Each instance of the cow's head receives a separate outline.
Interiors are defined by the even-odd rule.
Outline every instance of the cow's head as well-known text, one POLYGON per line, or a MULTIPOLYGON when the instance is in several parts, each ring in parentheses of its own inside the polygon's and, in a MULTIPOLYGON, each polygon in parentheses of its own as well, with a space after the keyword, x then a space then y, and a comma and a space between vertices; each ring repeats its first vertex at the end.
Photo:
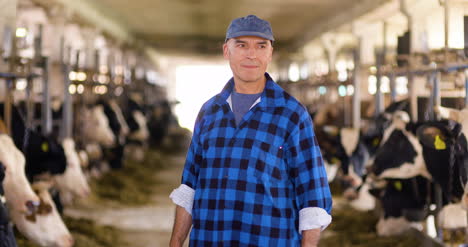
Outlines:
POLYGON ((112 99, 109 102, 109 104, 112 109, 115 113, 120 124, 121 125, 120 134, 122 137, 126 137, 129 133, 130 131, 128 126, 125 120, 125 118, 121 109, 117 103, 116 100, 112 99))
POLYGON ((73 242, 70 234, 63 223, 48 192, 44 189, 37 194, 34 192, 25 175, 25 159, 22 153, 18 150, 10 137, 6 135, 0 135, 0 160, 5 166, 5 178, 3 183, 7 205, 10 210, 10 215, 13 222, 21 233, 34 242, 42 246, 52 246, 67 247, 72 246, 73 242))
POLYGON ((26 160, 26 172, 29 178, 32 178, 37 175, 44 173, 49 173, 53 175, 59 174, 63 174, 67 166, 67 162, 63 147, 52 137, 47 137, 35 132, 30 132, 25 152, 26 160))
POLYGON ((89 185, 83 172, 81 167, 80 160, 75 148, 75 144, 73 140, 67 137, 62 143, 64 148, 67 159, 67 168, 64 174, 58 175, 54 177, 61 195, 70 193, 75 196, 80 197, 85 197, 89 195, 90 191, 89 185))
POLYGON ((147 121, 145 116, 141 111, 137 110, 136 110, 132 112, 132 116, 138 125, 138 129, 129 134, 129 139, 138 141, 143 142, 147 140, 149 136, 149 131, 147 125, 147 121))
POLYGON ((82 128, 86 139, 90 142, 96 142, 102 145, 107 147, 111 147, 115 142, 115 137, 109 125, 107 117, 105 115, 102 105, 97 105, 99 106, 94 106, 88 110, 87 109, 83 110, 83 124, 82 128))
POLYGON ((70 247, 74 245, 74 240, 57 211, 54 203, 48 191, 49 185, 42 184, 34 185, 34 190, 39 197, 39 202, 34 202, 28 201, 26 203, 28 210, 25 214, 23 214, 16 212, 12 212, 12 218, 19 231, 29 239, 34 242, 42 246, 70 247))

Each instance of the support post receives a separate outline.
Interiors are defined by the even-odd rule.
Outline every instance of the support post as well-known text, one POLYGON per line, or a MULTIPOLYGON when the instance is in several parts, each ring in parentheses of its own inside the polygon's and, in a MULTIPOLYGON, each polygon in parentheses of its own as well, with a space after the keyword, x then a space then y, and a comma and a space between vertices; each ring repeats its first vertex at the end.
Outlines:
POLYGON ((465 102, 464 100, 465 104, 465 107, 468 107, 468 69, 465 69, 465 102))
MULTIPOLYGON (((418 118, 417 113, 417 98, 416 91, 414 87, 414 76, 410 73, 412 66, 412 43, 414 42, 410 42, 409 46, 409 50, 407 70, 408 71, 407 75, 408 81, 408 95, 410 103, 410 111, 411 119, 413 122, 417 122, 418 118)), ((409 13, 407 5, 405 0, 400 0, 400 9, 402 13, 406 16, 408 25, 409 39, 410 41, 412 40, 411 35, 412 35, 411 31, 413 26, 413 19, 410 13, 409 13)))
POLYGON ((383 55, 381 51, 377 51, 376 54, 376 69, 377 67, 376 77, 377 81, 376 82, 376 88, 375 101, 376 99, 375 117, 376 117, 382 112, 384 107, 383 104, 383 95, 381 89, 382 70, 383 60, 383 55))
POLYGON ((12 133, 12 101, 13 79, 9 78, 7 79, 6 80, 6 90, 5 94, 4 113, 4 118, 6 126, 8 133, 12 133))
POLYGON ((433 87, 432 96, 431 95, 432 100, 432 104, 430 108, 430 120, 438 120, 438 115, 437 117, 434 111, 434 106, 439 106, 441 105, 441 101, 440 82, 441 72, 434 71, 430 77, 431 77, 433 87))
POLYGON ((397 96, 396 85, 396 75, 393 73, 391 73, 389 77, 390 83, 390 91, 391 101, 392 103, 396 101, 397 96))
POLYGON ((360 88, 361 74, 360 54, 361 38, 359 38, 358 41, 358 45, 356 49, 354 51, 354 73, 353 80, 354 92, 352 101, 353 103, 353 115, 352 124, 353 128, 360 128, 361 114, 360 88))
POLYGON ((49 80, 48 73, 49 73, 48 68, 48 59, 43 56, 42 42, 43 38, 43 25, 39 24, 38 28, 39 32, 35 39, 34 45, 35 51, 35 66, 41 67, 42 89, 42 93, 41 116, 41 123, 42 129, 41 127, 42 134, 47 136, 51 134, 52 130, 52 118, 50 98, 49 80))
POLYGON ((70 72, 69 67, 67 64, 63 64, 62 67, 63 74, 64 78, 64 96, 62 117, 63 125, 62 139, 67 138, 71 138, 72 136, 72 130, 73 124, 72 120, 73 112, 72 101, 72 97, 70 94, 69 89, 71 82, 70 84, 69 76, 68 76, 70 72))
POLYGON ((450 16, 450 8, 449 10, 450 4, 449 0, 444 0, 444 51, 445 55, 444 60, 446 65, 448 62, 449 42, 449 38, 450 16))

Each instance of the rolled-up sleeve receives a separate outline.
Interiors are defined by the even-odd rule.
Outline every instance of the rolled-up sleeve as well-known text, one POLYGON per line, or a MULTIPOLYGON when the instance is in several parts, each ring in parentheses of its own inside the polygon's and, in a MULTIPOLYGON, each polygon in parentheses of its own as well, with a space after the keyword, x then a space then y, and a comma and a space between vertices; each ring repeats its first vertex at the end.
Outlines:
POLYGON ((190 187, 184 184, 181 184, 177 189, 173 190, 169 197, 170 197, 175 204, 182 207, 190 214, 192 213, 193 202, 194 198, 195 191, 190 187))
POLYGON ((321 153, 313 129, 312 121, 308 115, 302 114, 296 129, 292 133, 288 140, 287 164, 290 170, 289 173, 294 184, 297 206, 299 210, 299 231, 319 228, 323 230, 331 223, 331 217, 332 199, 329 187, 326 173, 321 153))

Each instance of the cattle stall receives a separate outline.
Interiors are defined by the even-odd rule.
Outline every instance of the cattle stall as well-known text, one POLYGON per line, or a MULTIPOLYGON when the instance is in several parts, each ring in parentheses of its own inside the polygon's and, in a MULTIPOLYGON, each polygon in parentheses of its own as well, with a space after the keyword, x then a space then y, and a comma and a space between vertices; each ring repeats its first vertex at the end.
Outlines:
POLYGON ((466 14, 452 10, 457 8, 463 9, 461 2, 442 1, 438 7, 442 14, 433 20, 449 29, 456 22, 465 24, 457 27, 466 41, 454 47, 452 31, 438 32, 444 39, 435 49, 434 40, 416 41, 415 37, 437 33, 432 27, 417 28, 414 23, 419 22, 424 18, 415 14, 416 10, 410 10, 407 5, 414 6, 412 1, 400 1, 396 8, 408 21, 400 24, 392 23, 391 15, 370 14, 368 18, 381 18, 380 24, 373 29, 349 34, 337 29, 333 38, 336 48, 323 43, 323 39, 311 43, 305 50, 319 49, 324 53, 310 52, 309 77, 298 81, 287 78, 281 84, 310 109, 314 109, 312 116, 318 141, 328 167, 329 181, 333 181, 345 190, 337 193, 347 198, 352 207, 364 211, 377 210, 380 218, 375 224, 377 233, 382 236, 399 236, 408 225, 422 222, 419 229, 426 238, 433 238, 435 242, 448 244, 467 243, 468 239, 465 235, 467 227, 467 219, 464 202, 466 183, 466 165, 464 159, 466 152, 463 113, 466 106, 466 66, 468 62, 466 54, 468 32, 464 31, 468 25, 466 14), (342 40, 351 35, 357 36, 350 42, 356 48, 354 53, 340 49, 342 40), (377 38, 379 43, 370 43, 370 34, 384 38, 377 38), (350 85, 355 86, 354 91, 345 90, 350 85), (353 115, 352 126, 347 120, 353 115), (430 138, 428 133, 437 129, 430 138), (339 52, 345 53, 340 60, 339 52))

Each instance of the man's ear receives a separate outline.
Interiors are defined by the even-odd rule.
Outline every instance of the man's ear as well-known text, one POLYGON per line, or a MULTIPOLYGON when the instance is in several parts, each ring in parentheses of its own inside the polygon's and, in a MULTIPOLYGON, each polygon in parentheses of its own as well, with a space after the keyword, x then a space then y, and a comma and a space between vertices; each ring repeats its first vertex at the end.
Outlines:
POLYGON ((229 59, 229 55, 228 46, 227 42, 223 44, 223 55, 225 59, 229 59))
POLYGON ((270 54, 268 54, 268 58, 267 59, 269 65, 271 63, 273 59, 272 60, 273 56, 273 47, 270 47, 270 52, 269 50, 270 54))

